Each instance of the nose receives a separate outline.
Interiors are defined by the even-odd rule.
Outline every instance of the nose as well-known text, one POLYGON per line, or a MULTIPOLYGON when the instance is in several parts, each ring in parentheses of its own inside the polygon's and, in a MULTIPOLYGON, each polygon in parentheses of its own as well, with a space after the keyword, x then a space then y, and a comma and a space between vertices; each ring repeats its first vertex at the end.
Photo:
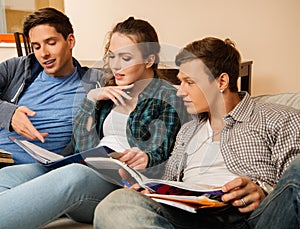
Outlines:
POLYGON ((184 89, 184 82, 181 82, 181 83, 178 88, 177 93, 176 95, 180 97, 183 97, 187 95, 187 94, 184 89))
POLYGON ((44 59, 48 57, 49 56, 49 52, 46 46, 44 45, 42 45, 40 49, 42 58, 44 58, 44 59))
POLYGON ((117 71, 121 69, 121 65, 120 58, 116 57, 112 59, 111 58, 109 64, 111 69, 114 71, 117 71))

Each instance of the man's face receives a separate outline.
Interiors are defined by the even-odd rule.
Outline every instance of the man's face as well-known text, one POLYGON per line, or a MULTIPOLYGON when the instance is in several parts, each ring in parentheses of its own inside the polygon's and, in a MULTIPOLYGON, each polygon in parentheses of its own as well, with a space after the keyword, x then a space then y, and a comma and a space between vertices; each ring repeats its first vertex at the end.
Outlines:
POLYGON ((181 64, 180 69, 178 74, 178 78, 181 82, 180 86, 176 95, 182 97, 188 113, 193 114, 197 114, 205 112, 212 112, 210 107, 211 101, 215 96, 215 94, 219 94, 219 93, 214 80, 213 81, 209 80, 210 76, 208 74, 205 70, 205 66, 201 60, 195 59, 196 60, 189 61, 185 63, 181 64))
POLYGON ((59 34, 54 27, 47 25, 38 25, 29 30, 29 35, 30 41, 31 41, 34 53, 37 59, 48 75, 55 77, 62 77, 67 75, 71 73, 74 67, 72 60, 72 49, 75 44, 75 39, 73 34, 69 34, 66 41, 60 32, 59 34))

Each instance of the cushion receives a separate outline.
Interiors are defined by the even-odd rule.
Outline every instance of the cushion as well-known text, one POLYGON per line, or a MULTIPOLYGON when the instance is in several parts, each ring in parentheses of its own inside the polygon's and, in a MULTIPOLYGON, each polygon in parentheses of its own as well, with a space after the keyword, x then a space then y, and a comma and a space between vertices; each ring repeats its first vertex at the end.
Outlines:
POLYGON ((300 109, 300 93, 280 93, 276 94, 268 94, 256 96, 252 97, 255 101, 260 102, 274 103, 284 105, 293 107, 297 109, 300 109))

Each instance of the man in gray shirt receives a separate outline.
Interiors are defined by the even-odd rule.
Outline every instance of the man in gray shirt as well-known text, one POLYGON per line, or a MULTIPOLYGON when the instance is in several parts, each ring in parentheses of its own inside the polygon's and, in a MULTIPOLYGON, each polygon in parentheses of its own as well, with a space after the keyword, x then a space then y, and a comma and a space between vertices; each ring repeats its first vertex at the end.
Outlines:
POLYGON ((81 67, 77 60, 72 57, 72 50, 75 44, 75 38, 73 33, 73 29, 68 17, 58 10, 51 8, 43 8, 26 17, 23 28, 25 36, 29 38, 33 48, 34 53, 24 57, 14 58, 7 60, 0 64, 0 148, 12 153, 16 164, 29 163, 33 162, 32 158, 16 145, 8 139, 8 135, 20 139, 26 139, 35 143, 49 150, 60 154, 70 141, 72 133, 72 120, 73 114, 88 90, 95 87, 95 83, 101 78, 101 72, 93 69, 89 69, 85 67, 81 67))

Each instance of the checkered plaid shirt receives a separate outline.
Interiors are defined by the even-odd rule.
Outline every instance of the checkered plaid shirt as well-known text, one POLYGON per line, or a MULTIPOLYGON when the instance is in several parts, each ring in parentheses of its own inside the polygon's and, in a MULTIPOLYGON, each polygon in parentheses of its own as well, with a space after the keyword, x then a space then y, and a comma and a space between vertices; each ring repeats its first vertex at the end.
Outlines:
MULTIPOLYGON (((158 164, 164 161, 169 157, 174 145, 176 136, 182 124, 190 119, 183 104, 182 100, 176 96, 177 89, 164 80, 155 78, 144 90, 139 96, 136 108, 129 115, 126 132, 128 142, 131 147, 137 147, 147 154, 149 158, 148 167, 158 164)), ((114 106, 113 102, 109 100, 105 101, 101 101, 101 108, 97 108, 94 102, 85 99, 74 120, 74 137, 73 142, 76 141, 76 151, 83 151, 97 146, 103 136, 103 122, 114 106), (88 122, 92 124, 91 128, 87 129, 88 122)))
MULTIPOLYGON (((230 171, 240 176, 247 176, 254 180, 266 182, 271 185, 275 185, 278 181, 289 164, 296 156, 300 154, 300 110, 298 110, 283 106, 269 103, 256 103, 250 98, 249 94, 244 92, 239 95, 244 98, 224 119, 226 124, 221 134, 221 151, 227 167, 230 171)), ((164 179, 180 181, 186 161, 186 151, 188 143, 199 125, 203 124, 206 117, 203 115, 184 125, 178 134, 172 155, 167 162, 163 177, 164 179)))

